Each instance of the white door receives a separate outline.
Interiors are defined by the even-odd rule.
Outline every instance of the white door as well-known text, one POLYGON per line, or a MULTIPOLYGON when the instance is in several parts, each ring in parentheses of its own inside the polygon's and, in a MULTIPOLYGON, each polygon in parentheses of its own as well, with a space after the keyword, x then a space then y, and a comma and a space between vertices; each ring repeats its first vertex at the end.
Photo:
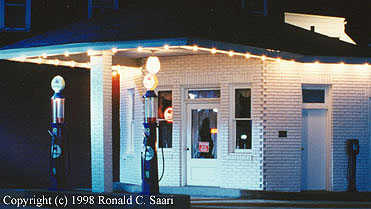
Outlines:
POLYGON ((302 184, 301 186, 302 190, 326 190, 326 149, 327 127, 327 121, 326 116, 327 114, 327 110, 321 109, 303 109, 302 120, 302 184))
POLYGON ((218 186, 219 179, 218 164, 217 136, 218 128, 218 108, 217 104, 187 104, 187 132, 186 136, 187 144, 187 149, 186 153, 187 157, 187 185, 210 186, 218 186))

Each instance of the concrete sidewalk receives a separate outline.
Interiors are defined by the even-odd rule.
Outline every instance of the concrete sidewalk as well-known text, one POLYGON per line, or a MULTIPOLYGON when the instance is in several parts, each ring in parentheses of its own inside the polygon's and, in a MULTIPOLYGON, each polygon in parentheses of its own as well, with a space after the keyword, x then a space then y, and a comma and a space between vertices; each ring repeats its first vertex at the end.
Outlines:
MULTIPOLYGON (((256 191, 250 190, 231 189, 215 187, 193 186, 174 187, 168 186, 160 186, 160 193, 167 194, 184 194, 189 195, 192 197, 209 197, 228 198, 251 199, 259 199, 282 200, 307 200, 330 201, 366 201, 371 202, 371 192, 339 192, 317 191, 289 192, 256 191)), ((124 191, 132 193, 137 193, 141 191, 140 185, 134 185, 114 182, 114 186, 115 190, 120 191, 124 191)))

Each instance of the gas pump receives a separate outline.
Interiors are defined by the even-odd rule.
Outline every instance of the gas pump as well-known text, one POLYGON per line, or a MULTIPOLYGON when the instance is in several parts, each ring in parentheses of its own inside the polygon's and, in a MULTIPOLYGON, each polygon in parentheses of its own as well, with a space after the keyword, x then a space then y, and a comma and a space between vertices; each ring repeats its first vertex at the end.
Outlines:
POLYGON ((142 194, 158 194, 159 192, 158 170, 157 151, 157 135, 156 131, 157 127, 156 114, 157 110, 156 105, 157 96, 154 91, 157 86, 157 78, 155 74, 160 70, 160 63, 158 57, 151 56, 147 59, 146 68, 149 73, 145 76, 143 82, 144 86, 147 90, 144 96, 143 95, 144 101, 144 130, 143 150, 141 156, 142 194))
POLYGON ((347 140, 347 149, 349 157, 348 164, 348 176, 347 174, 348 180, 348 191, 355 192, 357 191, 356 186, 356 156, 358 155, 359 151, 359 141, 356 139, 350 139, 352 140, 347 140))
POLYGON ((51 86, 54 91, 54 94, 51 98, 52 117, 51 126, 51 132, 49 129, 48 131, 51 136, 50 164, 50 189, 54 190, 65 189, 65 182, 68 175, 68 171, 67 152, 68 147, 67 138, 65 133, 64 114, 64 107, 65 99, 61 93, 65 86, 65 81, 61 76, 57 76, 52 79, 51 86))
POLYGON ((142 158, 142 194, 159 194, 158 172, 157 149, 156 129, 157 127, 155 109, 156 111, 155 105, 155 101, 157 97, 154 91, 148 90, 144 96, 145 104, 145 116, 143 125, 145 130, 144 135, 143 147, 142 158))

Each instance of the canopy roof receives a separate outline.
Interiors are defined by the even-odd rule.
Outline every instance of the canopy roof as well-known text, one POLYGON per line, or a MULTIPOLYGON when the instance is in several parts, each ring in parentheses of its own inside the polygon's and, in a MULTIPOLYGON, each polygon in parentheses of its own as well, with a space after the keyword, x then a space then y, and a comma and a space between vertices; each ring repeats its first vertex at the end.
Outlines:
MULTIPOLYGON (((162 47, 166 44, 170 46, 191 46, 196 45, 200 47, 213 48, 230 51, 260 55, 265 55, 269 57, 280 57, 284 59, 294 59, 300 62, 310 62, 317 60, 324 62, 337 63, 342 61, 348 63, 370 63, 370 52, 366 50, 361 50, 354 45, 343 42, 339 40, 304 30, 272 19, 247 17, 234 14, 230 11, 224 11, 211 15, 200 9, 191 12, 181 8, 173 7, 167 7, 163 8, 155 5, 141 6, 134 5, 106 15, 83 21, 0 48, 0 59, 9 59, 22 56, 29 57, 35 57, 43 54, 54 55, 62 55, 67 51, 71 53, 85 53, 89 50, 109 50, 113 48, 124 49, 119 55, 132 58, 148 57, 148 53, 138 53, 135 49, 139 47, 162 47)), ((160 54, 158 56, 167 56, 193 53, 183 48, 160 54)))

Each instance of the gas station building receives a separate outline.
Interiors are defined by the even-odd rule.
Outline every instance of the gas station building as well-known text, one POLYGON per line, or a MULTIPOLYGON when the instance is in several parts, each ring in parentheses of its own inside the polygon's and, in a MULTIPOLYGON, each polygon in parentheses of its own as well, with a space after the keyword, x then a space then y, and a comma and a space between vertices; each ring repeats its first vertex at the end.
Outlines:
POLYGON ((90 71, 90 91, 92 192, 108 192, 118 188, 131 188, 141 184, 141 153, 143 149, 144 87, 145 63, 148 56, 158 56, 162 70, 157 74, 158 116, 158 154, 159 176, 164 172, 159 188, 196 186, 248 190, 287 191, 322 190, 331 191, 346 191, 348 187, 348 172, 349 152, 346 147, 349 139, 357 139, 359 143, 359 152, 356 157, 356 185, 358 191, 371 191, 371 153, 370 132, 371 94, 371 57, 351 56, 357 52, 353 45, 317 34, 292 28, 283 23, 274 42, 291 43, 296 49, 274 50, 269 47, 256 47, 250 40, 244 28, 228 28, 228 33, 216 34, 201 30, 191 35, 190 26, 186 27, 188 31, 183 31, 167 16, 157 16, 156 20, 147 19, 143 22, 136 20, 137 28, 132 28, 130 21, 139 14, 121 13, 106 17, 98 22, 94 19, 31 38, 0 49, 0 58, 20 62, 85 68, 90 71), (112 71, 120 73, 120 182, 112 182, 112 71), (306 47, 312 47, 314 51, 318 50, 318 56, 308 55, 302 51, 306 47), (112 20, 127 20, 113 24, 112 20), (326 53, 320 50, 327 47, 326 53), (298 39, 307 39, 305 43, 298 39))

